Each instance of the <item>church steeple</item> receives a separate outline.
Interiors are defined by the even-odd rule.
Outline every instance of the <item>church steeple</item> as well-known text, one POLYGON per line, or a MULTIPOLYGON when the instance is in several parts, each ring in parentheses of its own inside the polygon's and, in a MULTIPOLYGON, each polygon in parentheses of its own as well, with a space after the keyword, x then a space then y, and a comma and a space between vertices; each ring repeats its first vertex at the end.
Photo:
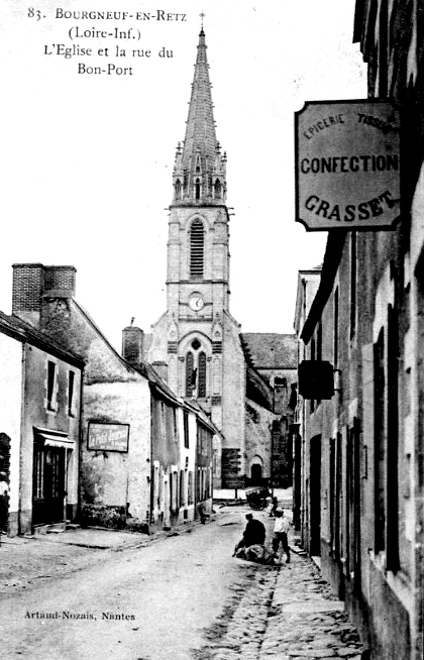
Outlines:
POLYGON ((216 138, 211 89, 209 77, 209 66, 207 62, 207 47, 205 41, 205 34, 202 26, 199 36, 199 42, 187 122, 185 139, 182 147, 178 144, 173 175, 174 191, 174 199, 173 204, 181 205, 224 204, 226 193, 226 153, 222 155, 220 145, 216 138))

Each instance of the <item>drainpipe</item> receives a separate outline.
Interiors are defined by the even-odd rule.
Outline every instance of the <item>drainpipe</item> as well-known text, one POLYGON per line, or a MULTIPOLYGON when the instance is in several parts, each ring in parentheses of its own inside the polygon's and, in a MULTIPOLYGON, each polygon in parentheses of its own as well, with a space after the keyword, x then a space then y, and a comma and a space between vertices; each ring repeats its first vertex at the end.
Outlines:
MULTIPOLYGON (((22 490, 21 486, 22 480, 23 458, 22 444, 23 440, 24 426, 25 396, 25 384, 26 362, 26 356, 27 346, 26 342, 23 342, 22 347, 21 385, 21 404, 20 427, 19 450, 19 455, 18 494, 18 534, 21 534, 22 530, 21 526, 22 508, 22 490)), ((32 487, 33 489, 33 475, 31 471, 32 487)), ((9 471, 9 485, 11 482, 11 477, 9 471)), ((31 528, 32 526, 32 519, 31 521, 31 528)))
POLYGON ((80 396, 79 419, 78 444, 78 455, 77 478, 77 482, 78 502, 77 506, 76 519, 78 520, 80 516, 81 512, 82 495, 81 476, 82 457, 83 439, 83 419, 84 407, 83 403, 84 383, 83 385, 84 377, 84 366, 82 366, 80 374, 80 396))

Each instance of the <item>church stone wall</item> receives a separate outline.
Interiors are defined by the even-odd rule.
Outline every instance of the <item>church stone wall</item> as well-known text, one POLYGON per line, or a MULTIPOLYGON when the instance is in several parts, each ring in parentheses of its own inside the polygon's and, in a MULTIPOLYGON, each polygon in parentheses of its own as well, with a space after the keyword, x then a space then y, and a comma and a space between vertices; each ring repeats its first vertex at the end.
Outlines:
POLYGON ((222 407, 222 416, 224 439, 223 446, 227 448, 238 448, 241 452, 240 475, 245 474, 245 373, 245 364, 239 338, 239 325, 226 314, 224 320, 223 350, 222 407))
POLYGON ((272 444, 271 439, 273 422, 277 419, 276 415, 262 407, 252 400, 246 399, 245 406, 245 414, 246 428, 245 432, 246 442, 245 450, 246 468, 246 475, 248 482, 252 477, 252 465, 261 465, 262 479, 270 480, 271 474, 271 452, 272 444))

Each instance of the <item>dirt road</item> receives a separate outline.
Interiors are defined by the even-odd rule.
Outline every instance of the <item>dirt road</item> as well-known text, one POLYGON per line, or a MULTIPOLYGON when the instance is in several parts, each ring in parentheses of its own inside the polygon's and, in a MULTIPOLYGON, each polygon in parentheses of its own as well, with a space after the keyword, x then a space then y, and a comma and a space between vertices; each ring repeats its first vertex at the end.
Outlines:
POLYGON ((237 600, 253 576, 252 565, 231 558, 232 549, 244 526, 244 510, 236 509, 218 517, 217 521, 159 541, 143 548, 126 550, 104 560, 99 556, 99 564, 58 579, 52 579, 9 597, 0 600, 1 657, 61 660, 113 658, 117 660, 191 660, 195 649, 202 647, 204 629, 209 628, 220 615, 237 600))

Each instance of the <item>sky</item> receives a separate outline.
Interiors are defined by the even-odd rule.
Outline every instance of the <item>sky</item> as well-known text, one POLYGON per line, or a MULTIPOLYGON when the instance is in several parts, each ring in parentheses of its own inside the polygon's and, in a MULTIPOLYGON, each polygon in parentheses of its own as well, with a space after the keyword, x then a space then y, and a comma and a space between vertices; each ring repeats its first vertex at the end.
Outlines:
POLYGON ((38 0, 33 13, 23 1, 4 0, 0 33, 0 81, 3 94, 1 133, 1 209, 3 232, 0 248, 0 310, 11 314, 12 263, 40 262, 46 265, 73 265, 77 270, 76 296, 117 350, 121 348, 121 331, 135 316, 135 324, 146 332, 166 309, 165 281, 168 207, 172 200, 172 173, 176 147, 184 138, 201 18, 203 12, 218 141, 227 153, 227 203, 230 208, 230 310, 245 332, 293 332, 298 270, 313 268, 322 262, 327 234, 323 232, 308 233, 295 219, 294 161, 294 113, 310 100, 340 100, 366 97, 366 71, 357 44, 352 44, 354 0, 255 0, 168 0, 157 5, 133 0, 38 0), (61 13, 91 11, 128 11, 127 19, 61 18, 61 13), (136 20, 137 11, 149 15, 150 19, 136 20), (107 72, 88 74, 90 66, 107 72), (65 48, 74 49, 71 58, 63 55, 65 48))

